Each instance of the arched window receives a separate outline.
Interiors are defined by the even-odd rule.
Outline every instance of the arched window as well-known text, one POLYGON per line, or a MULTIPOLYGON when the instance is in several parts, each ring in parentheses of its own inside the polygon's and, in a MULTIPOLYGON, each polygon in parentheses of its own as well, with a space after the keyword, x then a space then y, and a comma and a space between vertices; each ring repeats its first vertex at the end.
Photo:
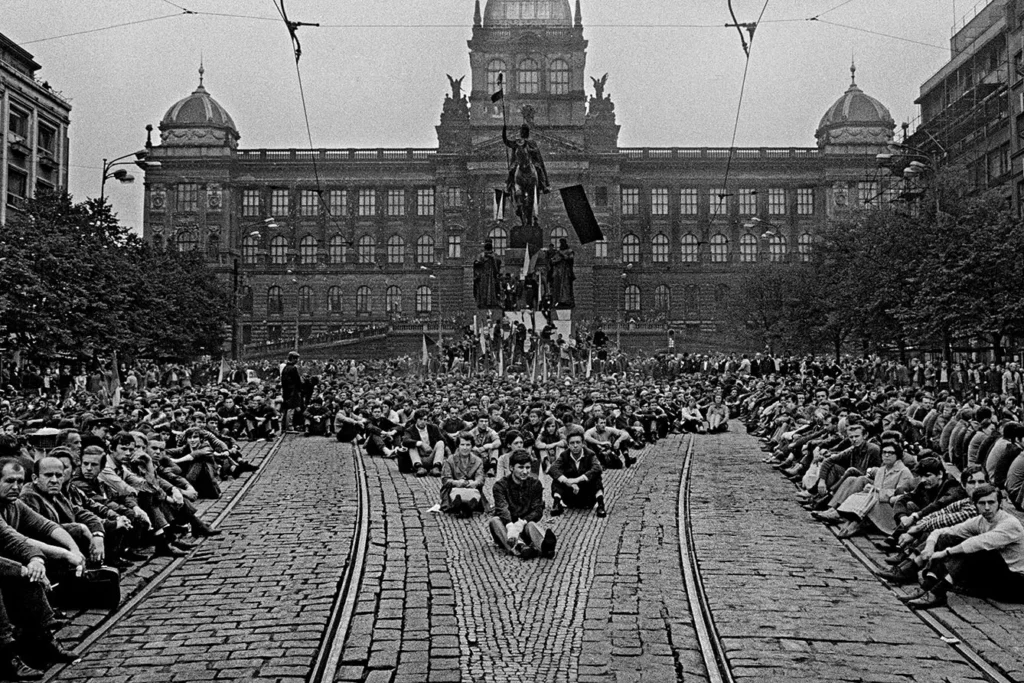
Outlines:
POLYGON ((317 239, 311 235, 306 235, 300 242, 300 263, 304 265, 310 265, 315 264, 317 259, 318 243, 317 239))
POLYGON ((488 62, 486 73, 486 83, 487 91, 490 95, 497 91, 501 87, 498 83, 498 76, 506 71, 506 65, 501 59, 495 59, 488 62))
POLYGON ((267 307, 269 315, 281 315, 284 311, 282 289, 276 285, 269 288, 267 294, 267 307))
POLYGON ((757 238, 750 234, 744 234, 740 239, 740 261, 749 263, 757 261, 757 238))
POLYGON ((813 239, 810 233, 804 233, 799 236, 798 243, 798 250, 801 261, 806 262, 810 260, 812 248, 812 241, 813 239))
POLYGON ((717 263, 723 263, 728 260, 729 252, 729 248, 728 239, 720 233, 718 233, 711 237, 710 241, 711 261, 717 263))
POLYGON ((785 237, 781 235, 775 235, 770 238, 769 245, 769 256, 771 261, 779 262, 785 260, 787 249, 787 241, 785 237))
POLYGON ((343 264, 345 261, 347 244, 345 238, 340 234, 335 234, 330 239, 328 243, 328 256, 330 264, 343 264))
POLYGON ((287 263, 287 258, 288 244, 287 239, 283 236, 275 236, 270 243, 270 249, 271 263, 275 265, 283 265, 287 263))
POLYGON ((504 228, 497 227, 488 232, 488 240, 492 242, 495 255, 499 257, 503 256, 508 246, 508 233, 504 228))
POLYGON ((336 286, 331 286, 328 291, 327 303, 328 313, 337 314, 342 312, 342 291, 340 287, 336 286))
POLYGON ((254 305, 254 295, 252 287, 245 286, 240 289, 239 304, 239 309, 242 314, 252 314, 254 305))
POLYGON ((177 250, 181 252, 193 251, 198 248, 199 244, 198 238, 194 232, 190 230, 183 230, 176 235, 176 242, 177 250))
POLYGON ((551 94, 558 95, 568 94, 570 85, 570 68, 568 63, 562 59, 555 59, 550 63, 549 72, 549 89, 551 94))
POLYGON ((402 264, 404 260, 405 246, 403 238, 399 235, 395 234, 388 239, 387 248, 387 262, 390 264, 402 264))
POLYGON ((537 62, 532 59, 528 58, 520 61, 517 72, 517 90, 519 94, 526 95, 538 94, 540 89, 540 70, 537 62))
POLYGON ((386 313, 401 313, 402 309, 402 293, 400 288, 392 285, 388 287, 386 291, 385 301, 386 313))
POLYGON ((684 263, 694 263, 698 261, 699 256, 699 243, 697 238, 693 233, 688 233, 681 238, 681 258, 684 263))
POLYGON ((660 285, 655 289, 654 298, 654 307, 656 311, 663 312, 668 312, 671 307, 671 295, 670 288, 666 285, 660 285))
POLYGON ((356 296, 356 307, 357 313, 368 314, 371 312, 370 303, 370 298, 371 292, 369 287, 365 286, 362 286, 357 289, 356 296))
POLYGON ((654 263, 668 263, 670 246, 668 237, 662 233, 658 233, 652 240, 652 259, 654 263))
POLYGON ((299 312, 301 313, 308 314, 313 312, 313 290, 308 286, 302 286, 299 290, 299 312))
POLYGON ((260 240, 259 235, 247 235, 243 241, 242 250, 243 262, 248 265, 252 265, 257 263, 257 259, 260 240))
POLYGON ((625 263, 638 263, 640 260, 640 240, 635 234, 629 233, 623 238, 622 245, 622 261, 625 263))
POLYGON ((372 235, 367 234, 360 237, 358 243, 357 248, 358 262, 364 264, 373 263, 375 259, 375 241, 372 235))
POLYGON ((625 288, 624 297, 624 310, 628 312, 636 312, 641 310, 640 295, 640 288, 635 285, 630 285, 625 288))
POLYGON ((429 235, 423 235, 417 240, 416 247, 416 262, 423 264, 431 264, 434 260, 434 239, 429 235))
POLYGON ((560 226, 556 226, 551 229, 550 236, 550 240, 557 245, 559 240, 564 238, 568 241, 569 235, 568 231, 564 227, 560 226))
POLYGON ((416 291, 416 312, 419 314, 432 312, 432 291, 431 287, 423 285, 425 286, 419 286, 416 291))

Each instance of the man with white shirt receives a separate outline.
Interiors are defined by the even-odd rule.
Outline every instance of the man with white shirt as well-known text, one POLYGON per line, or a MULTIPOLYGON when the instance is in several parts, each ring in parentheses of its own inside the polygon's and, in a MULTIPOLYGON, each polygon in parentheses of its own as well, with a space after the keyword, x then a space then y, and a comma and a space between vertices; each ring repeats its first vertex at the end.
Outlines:
POLYGON ((598 413, 595 417, 595 425, 584 432, 584 443, 598 454, 603 464, 613 461, 610 466, 614 468, 618 461, 619 453, 623 455, 627 466, 631 465, 636 461, 630 454, 628 448, 631 440, 628 432, 608 426, 606 416, 602 413, 598 413))
POLYGON ((413 419, 406 428, 403 446, 408 449, 409 456, 416 477, 422 477, 430 474, 440 478, 445 457, 446 445, 444 437, 437 425, 427 421, 427 411, 419 408, 413 415, 413 419))

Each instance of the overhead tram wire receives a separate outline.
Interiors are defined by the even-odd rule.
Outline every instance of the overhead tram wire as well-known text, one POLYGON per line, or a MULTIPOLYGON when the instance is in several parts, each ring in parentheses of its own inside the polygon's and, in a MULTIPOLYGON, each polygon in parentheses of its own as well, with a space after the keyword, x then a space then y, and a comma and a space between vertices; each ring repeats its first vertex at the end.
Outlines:
MULTIPOLYGON (((344 228, 333 215, 329 203, 326 199, 319 171, 312 135, 300 64, 302 52, 297 33, 297 29, 302 26, 319 26, 319 24, 310 24, 302 22, 293 22, 289 20, 284 5, 284 0, 271 0, 278 11, 288 30, 292 42, 295 66, 299 91, 310 154, 314 175, 318 200, 328 220, 340 228, 344 228)), ((346 242, 351 249, 356 249, 354 233, 351 239, 346 242)))
POLYGON ((816 17, 812 17, 805 20, 811 22, 816 22, 821 24, 843 28, 868 34, 892 39, 944 51, 948 51, 948 47, 938 45, 886 33, 863 28, 826 20, 816 17))
POLYGON ((36 44, 71 37, 94 33, 129 26, 153 22, 176 17, 184 16, 184 13, 177 13, 164 15, 126 22, 64 34, 26 41, 21 41, 20 45, 36 44))
POLYGON ((756 21, 752 24, 740 24, 737 20, 732 7, 732 0, 728 0, 729 11, 733 18, 734 24, 740 34, 742 47, 745 53, 745 60, 743 73, 732 134, 722 188, 722 192, 719 196, 719 201, 712 216, 712 220, 718 213, 729 194, 728 189, 728 183, 731 170, 731 166, 735 153, 735 145, 742 108, 753 43, 757 28, 761 22, 770 0, 766 0, 756 21), (744 27, 749 31, 749 43, 743 34, 744 27))

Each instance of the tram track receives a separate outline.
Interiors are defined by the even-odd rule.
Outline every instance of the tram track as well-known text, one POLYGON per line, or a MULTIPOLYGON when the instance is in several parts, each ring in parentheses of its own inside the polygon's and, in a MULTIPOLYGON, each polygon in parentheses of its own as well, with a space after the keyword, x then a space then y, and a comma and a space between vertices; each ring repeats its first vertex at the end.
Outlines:
POLYGON ((695 438, 691 435, 685 453, 679 488, 677 514, 681 566, 689 605, 695 628, 700 652, 710 683, 733 683, 734 680, 720 635, 716 627, 701 576, 690 513, 690 479, 695 438))
POLYGON ((356 534, 353 538, 344 569, 340 578, 327 625, 317 653, 309 683, 330 683, 336 677, 344 647, 351 625, 364 572, 369 541, 369 501, 367 475, 362 449, 354 443, 351 447, 357 494, 357 516, 355 522, 356 534))
MULTIPOLYGON (((77 655, 84 656, 94 644, 130 616, 141 603, 152 594, 182 565, 192 556, 190 554, 183 557, 175 558, 162 569, 137 592, 106 618, 78 644, 71 650, 77 655)), ((223 509, 208 525, 212 528, 217 529, 260 478, 271 460, 275 458, 286 437, 281 434, 262 461, 259 470, 252 474, 235 493, 223 509)), ((74 663, 56 665, 48 669, 42 681, 47 683, 58 679, 63 672, 74 663)))

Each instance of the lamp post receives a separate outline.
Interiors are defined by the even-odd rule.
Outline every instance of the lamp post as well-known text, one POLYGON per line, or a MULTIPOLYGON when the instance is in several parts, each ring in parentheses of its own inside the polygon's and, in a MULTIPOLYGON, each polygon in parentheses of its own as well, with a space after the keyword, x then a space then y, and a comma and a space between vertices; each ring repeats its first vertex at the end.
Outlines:
POLYGON ((147 161, 149 150, 142 149, 110 160, 103 158, 100 199, 101 203, 105 198, 105 185, 107 180, 113 178, 123 184, 129 184, 134 182, 134 176, 130 175, 125 168, 114 168, 120 166, 135 165, 142 169, 160 168, 162 164, 158 161, 147 161), (135 157, 134 161, 126 161, 130 157, 135 157))
POLYGON ((616 338, 616 345, 621 353, 621 332, 622 320, 624 316, 625 304, 625 297, 627 286, 627 279, 629 272, 633 267, 632 263, 626 265, 620 277, 622 284, 619 300, 619 304, 617 307, 616 338))
POLYGON ((784 227, 764 220, 756 216, 743 223, 743 227, 748 230, 752 230, 756 233, 759 229, 762 231, 759 237, 762 240, 767 240, 769 249, 766 252, 768 256, 768 260, 776 260, 771 250, 773 244, 772 239, 783 236, 784 227))
MULTIPOLYGON (((939 145, 939 152, 935 154, 905 143, 890 143, 889 148, 894 151, 875 155, 877 164, 881 168, 887 168, 892 175, 903 179, 905 185, 900 194, 900 200, 911 201, 919 198, 924 194, 926 187, 919 185, 917 181, 929 174, 933 175, 938 169, 940 159, 946 156, 945 150, 939 145)), ((936 191, 935 196, 935 206, 937 212, 940 208, 939 197, 936 191)))

